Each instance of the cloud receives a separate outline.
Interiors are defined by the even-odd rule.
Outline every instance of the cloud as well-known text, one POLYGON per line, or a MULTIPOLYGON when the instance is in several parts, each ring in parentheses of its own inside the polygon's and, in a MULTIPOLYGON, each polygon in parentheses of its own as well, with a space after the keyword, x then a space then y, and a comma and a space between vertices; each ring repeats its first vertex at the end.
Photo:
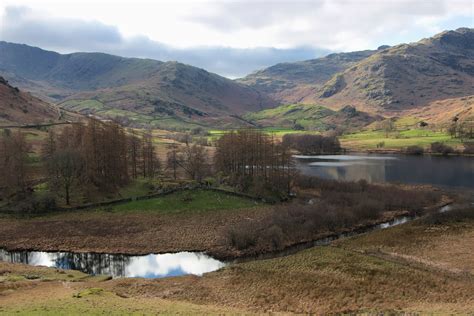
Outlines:
POLYGON ((224 1, 213 4, 212 8, 187 17, 190 21, 238 38, 241 34, 248 35, 245 30, 251 30, 255 38, 261 38, 264 42, 273 43, 279 47, 289 47, 308 44, 332 50, 352 50, 373 48, 383 43, 396 44, 391 38, 398 40, 402 34, 409 40, 418 39, 422 36, 433 35, 433 30, 442 31, 441 26, 443 22, 454 17, 471 17, 471 25, 463 25, 472 27, 473 5, 472 0, 386 0, 382 1, 370 0, 298 0, 292 1, 270 0, 241 0, 239 1, 224 1))
POLYGON ((33 0, 2 0, 6 3, 24 3, 23 7, 3 5, 4 11, 0 18, 0 39, 7 41, 32 45, 61 52, 86 51, 98 51, 130 57, 146 57, 165 61, 174 60, 200 67, 228 77, 238 77, 279 62, 287 62, 315 58, 331 52, 373 49, 384 44, 393 45, 404 42, 411 42, 430 36, 447 28, 473 27, 473 0, 265 0, 247 0, 155 1, 137 0, 133 2, 105 0, 69 0, 67 4, 52 0, 37 1, 33 0), (43 7, 50 11, 44 13, 43 7))
POLYGON ((119 44, 123 39, 116 27, 112 26, 108 26, 96 21, 86 21, 74 19, 56 18, 51 18, 37 13, 26 7, 7 7, 1 22, 0 37, 5 40, 18 40, 24 42, 36 42, 39 44, 44 44, 50 47, 68 47, 73 46, 82 47, 87 46, 93 49, 109 45, 119 44))
POLYGON ((237 48, 213 46, 204 46, 189 48, 177 48, 152 40, 145 36, 138 36, 126 37, 121 34, 117 27, 111 26, 95 21, 87 21, 78 19, 54 18, 46 16, 27 7, 7 7, 0 22, 0 39, 5 41, 28 44, 65 53, 80 51, 92 52, 97 51, 109 53, 127 57, 151 58, 164 61, 175 60, 202 68, 232 78, 243 76, 253 71, 284 61, 295 61, 313 58, 327 54, 329 51, 308 46, 285 49, 280 49, 268 47, 244 48, 237 48))

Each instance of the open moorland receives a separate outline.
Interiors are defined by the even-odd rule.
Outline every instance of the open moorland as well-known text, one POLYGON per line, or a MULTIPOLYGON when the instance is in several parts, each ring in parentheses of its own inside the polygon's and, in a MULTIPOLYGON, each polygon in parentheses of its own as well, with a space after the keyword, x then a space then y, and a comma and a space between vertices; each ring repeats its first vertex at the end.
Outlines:
MULTIPOLYGON (((411 43, 353 52, 335 53, 310 60, 280 63, 235 80, 180 62, 116 56, 99 52, 62 54, 26 45, 0 41, 0 315, 18 315, 291 314, 474 314, 474 57, 474 29, 459 28, 411 43)), ((206 55, 215 49, 202 47, 197 50, 206 55)), ((282 52, 263 48, 258 54, 282 52)), ((7 9, 21 17, 23 9, 7 9)), ((109 26, 125 42, 117 27, 109 26)), ((144 36, 151 48, 155 40, 144 36)), ((214 63, 227 67, 218 57, 214 63)))
POLYGON ((0 308, 3 313, 30 314, 40 313, 45 315, 58 313, 77 314, 99 314, 105 312, 120 314, 188 313, 199 314, 247 314, 268 312, 281 313, 339 313, 404 312, 415 313, 468 314, 474 310, 472 294, 474 290, 474 263, 470 249, 474 229, 473 208, 451 213, 437 214, 406 224, 338 241, 333 246, 317 247, 283 257, 229 265, 218 271, 206 274, 202 277, 188 276, 154 280, 138 279, 120 279, 110 280, 98 277, 91 277, 78 272, 5 263, 0 263, 0 308))

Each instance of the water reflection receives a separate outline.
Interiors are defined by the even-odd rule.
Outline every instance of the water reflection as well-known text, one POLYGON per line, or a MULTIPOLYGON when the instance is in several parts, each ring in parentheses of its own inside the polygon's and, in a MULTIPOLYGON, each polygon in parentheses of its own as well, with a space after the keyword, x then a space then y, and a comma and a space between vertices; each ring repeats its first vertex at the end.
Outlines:
POLYGON ((430 184, 451 187, 457 187, 474 188, 474 158, 468 157, 413 156, 397 155, 369 155, 339 155, 295 156, 297 160, 297 165, 302 174, 310 175, 328 179, 348 181, 355 181, 363 179, 369 182, 381 183, 386 182, 394 182, 416 184, 430 184))
POLYGON ((135 256, 104 254, 84 253, 50 252, 8 252, 4 250, 0 250, 0 260, 9 262, 22 263, 39 266, 56 267, 56 268, 77 270, 94 275, 100 274, 115 277, 134 277, 157 278, 190 274, 197 275, 217 270, 223 267, 225 264, 202 253, 185 252, 164 254, 153 254, 142 256, 135 256))

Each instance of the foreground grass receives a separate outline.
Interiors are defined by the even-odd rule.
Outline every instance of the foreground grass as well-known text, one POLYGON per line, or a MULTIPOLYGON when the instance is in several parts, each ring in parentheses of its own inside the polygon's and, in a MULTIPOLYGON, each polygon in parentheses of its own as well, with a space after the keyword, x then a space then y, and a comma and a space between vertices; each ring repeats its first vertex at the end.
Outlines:
POLYGON ((459 272, 440 266, 431 265, 424 261, 415 262, 379 255, 372 250, 378 249, 402 252, 406 249, 430 255, 438 263, 450 256, 463 255, 456 260, 472 271, 474 261, 469 261, 474 233, 474 222, 469 218, 458 217, 454 220, 420 221, 343 240, 334 247, 317 247, 284 257, 230 265, 223 269, 200 277, 190 276, 151 280, 143 279, 92 280, 82 277, 80 273, 69 281, 63 279, 69 272, 62 273, 52 269, 0 263, 0 275, 4 276, 7 270, 11 280, 0 280, 0 312, 6 314, 17 313, 21 315, 40 314, 48 315, 65 314, 135 314, 148 315, 160 313, 171 314, 242 314, 270 312, 327 314, 332 313, 375 313, 470 314, 474 309, 474 277, 465 274, 466 270, 459 272), (17 276, 39 274, 36 269, 49 270, 48 283, 38 279, 22 279, 17 276))
POLYGON ((246 314, 253 312, 313 313, 317 314, 338 313, 412 312, 417 313, 469 313, 474 307, 472 297, 474 282, 470 279, 422 269, 334 247, 319 247, 285 257, 232 265, 222 270, 199 277, 189 276, 155 280, 137 279, 120 279, 102 282, 83 281, 70 283, 66 286, 58 282, 37 282, 37 289, 33 290, 19 286, 0 297, 0 311, 6 314, 15 312, 28 315, 37 313, 48 314, 98 314, 102 313, 123 314, 146 314, 167 313, 200 314, 205 313, 246 314))
POLYGON ((123 315, 151 315, 159 313, 164 314, 219 314, 228 313, 232 309, 224 309, 211 306, 202 306, 189 303, 155 298, 151 299, 137 298, 126 298, 118 296, 112 292, 104 290, 102 286, 108 278, 100 277, 92 277, 77 271, 57 269, 5 263, 0 262, 0 315, 102 315, 106 314, 123 315))
POLYGON ((410 223, 389 229, 375 232, 354 238, 345 239, 336 243, 339 247, 360 252, 389 257, 432 267, 455 273, 474 274, 474 255, 472 246, 474 242, 474 209, 464 209, 466 210, 431 215, 424 219, 420 219, 410 223))
POLYGON ((129 212, 138 211, 157 212, 165 214, 182 213, 182 212, 191 213, 199 213, 216 210, 224 210, 244 208, 254 207, 257 203, 252 200, 240 197, 234 196, 219 192, 203 190, 194 190, 190 191, 182 191, 161 197, 145 200, 135 201, 111 207, 111 211, 122 212, 129 212))

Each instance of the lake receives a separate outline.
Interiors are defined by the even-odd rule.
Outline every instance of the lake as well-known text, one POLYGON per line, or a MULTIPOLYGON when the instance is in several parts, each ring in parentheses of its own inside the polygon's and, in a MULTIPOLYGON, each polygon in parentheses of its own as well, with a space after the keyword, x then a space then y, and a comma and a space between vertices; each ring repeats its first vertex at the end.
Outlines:
POLYGON ((329 179, 348 181, 355 181, 363 179, 371 183, 383 183, 428 184, 446 187, 454 187, 474 189, 474 158, 459 156, 453 157, 431 156, 427 155, 421 156, 395 155, 365 154, 354 154, 350 155, 324 155, 308 156, 296 155, 297 167, 302 174, 329 179))
POLYGON ((190 274, 199 276, 205 273, 217 270, 223 267, 225 264, 202 253, 190 252, 185 252, 161 254, 154 254, 139 256, 134 256, 114 254, 104 254, 86 253, 23 251, 8 252, 0 249, 0 261, 3 261, 28 264, 38 266, 57 267, 55 268, 78 270, 91 275, 109 275, 115 278, 120 277, 131 277, 158 278, 185 275, 190 274))

